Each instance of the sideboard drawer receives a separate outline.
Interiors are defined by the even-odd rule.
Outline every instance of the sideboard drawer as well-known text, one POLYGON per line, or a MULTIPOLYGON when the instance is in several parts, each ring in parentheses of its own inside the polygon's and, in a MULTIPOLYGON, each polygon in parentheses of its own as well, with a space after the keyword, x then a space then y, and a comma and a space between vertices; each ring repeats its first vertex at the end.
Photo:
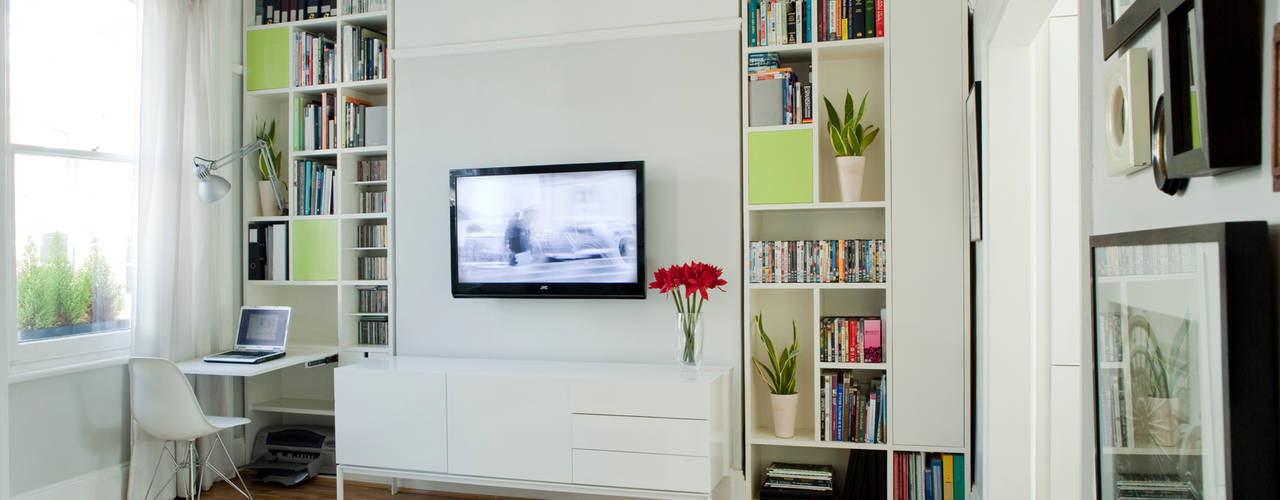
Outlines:
POLYGON ((708 456, 710 449, 709 422, 705 420, 575 414, 572 421, 573 437, 573 448, 583 449, 699 456, 708 456))
POLYGON ((699 381, 685 381, 677 379, 657 380, 627 379, 579 379, 572 382, 570 388, 570 409, 575 413, 704 419, 710 419, 712 398, 710 384, 699 381))
POLYGON ((577 484, 663 490, 709 493, 712 489, 710 460, 706 457, 698 457, 574 449, 573 454, 573 482, 577 484))

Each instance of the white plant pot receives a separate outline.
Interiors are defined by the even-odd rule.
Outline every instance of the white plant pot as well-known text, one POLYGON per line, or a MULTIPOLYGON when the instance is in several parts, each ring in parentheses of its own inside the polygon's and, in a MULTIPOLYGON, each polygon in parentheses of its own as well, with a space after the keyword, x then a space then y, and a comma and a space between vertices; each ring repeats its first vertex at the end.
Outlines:
POLYGON ((272 187, 272 181, 268 180, 260 180, 258 183, 258 188, 261 206, 261 211, 263 216, 277 216, 282 215, 272 187))
POLYGON ((780 438, 793 438, 795 429, 795 422, 798 400, 798 394, 790 394, 786 395, 770 394, 775 435, 780 438))
POLYGON ((865 156, 837 156, 836 160, 842 202, 862 201, 862 190, 865 167, 865 156))

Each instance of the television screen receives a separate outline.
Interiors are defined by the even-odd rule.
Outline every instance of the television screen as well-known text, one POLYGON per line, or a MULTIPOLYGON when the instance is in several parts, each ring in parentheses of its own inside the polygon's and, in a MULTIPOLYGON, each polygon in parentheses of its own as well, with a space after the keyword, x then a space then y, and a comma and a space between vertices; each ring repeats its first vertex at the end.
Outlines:
POLYGON ((453 295, 457 297, 644 297, 642 209, 643 162, 606 163, 451 170, 452 206, 453 295))

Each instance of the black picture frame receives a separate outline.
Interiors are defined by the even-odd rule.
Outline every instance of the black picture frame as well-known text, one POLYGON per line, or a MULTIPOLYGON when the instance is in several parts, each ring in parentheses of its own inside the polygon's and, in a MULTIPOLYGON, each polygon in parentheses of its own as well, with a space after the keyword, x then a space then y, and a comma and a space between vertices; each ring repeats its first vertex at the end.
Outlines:
MULTIPOLYGON (((1204 298, 1217 296, 1218 312, 1201 318, 1210 332, 1216 324, 1218 336, 1207 335, 1204 345, 1217 345, 1220 364, 1221 421, 1214 430, 1222 435, 1222 448, 1216 452, 1227 477, 1215 478, 1216 484, 1226 484, 1226 497, 1220 497, 1213 491, 1203 491, 1204 497, 1237 500, 1273 497, 1280 484, 1275 472, 1280 466, 1277 448, 1277 400, 1275 308, 1266 221, 1246 221, 1169 228, 1094 236, 1090 238, 1090 266, 1092 301, 1092 346, 1095 465, 1095 499, 1114 498, 1115 484, 1104 481, 1104 456, 1108 451, 1104 444, 1099 388, 1100 372, 1107 368, 1098 353, 1102 351, 1099 324, 1104 321, 1099 311, 1099 249, 1150 248, 1150 253, 1111 254, 1106 255, 1106 267, 1118 261, 1121 265, 1140 268, 1161 262, 1159 250, 1186 244, 1208 244, 1216 247, 1216 260, 1205 259, 1201 268, 1219 279, 1205 281, 1204 298)), ((1142 465, 1138 460, 1159 460, 1160 454, 1128 456, 1129 465, 1142 465)), ((1150 277, 1150 271, 1145 275, 1128 275, 1135 281, 1150 277)), ((1186 455, 1173 454, 1162 457, 1185 460, 1186 455)), ((1211 383, 1207 387, 1214 392, 1220 389, 1211 383)), ((1113 455, 1110 464, 1122 463, 1113 455)), ((1105 277, 1113 278, 1118 274, 1110 272, 1105 277)), ((1122 357, 1129 364, 1130 353, 1122 357)))
POLYGON ((1260 164, 1262 157, 1262 52, 1263 12, 1260 0, 1236 0, 1206 3, 1202 0, 1161 0, 1160 7, 1165 109, 1166 142, 1165 147, 1166 169, 1170 178, 1185 178, 1214 175, 1260 164))
POLYGON ((975 81, 970 89, 965 101, 966 117, 965 127, 966 149, 966 167, 967 191, 969 207, 969 234, 971 242, 982 240, 982 212, 983 208, 982 199, 982 164, 983 160, 982 141, 982 96, 982 81, 975 81))
POLYGON ((1103 40, 1103 60, 1107 59, 1120 48, 1142 32, 1151 21, 1157 18, 1160 8, 1160 0, 1136 0, 1116 19, 1114 15, 1114 0, 1101 0, 1100 8, 1103 40))

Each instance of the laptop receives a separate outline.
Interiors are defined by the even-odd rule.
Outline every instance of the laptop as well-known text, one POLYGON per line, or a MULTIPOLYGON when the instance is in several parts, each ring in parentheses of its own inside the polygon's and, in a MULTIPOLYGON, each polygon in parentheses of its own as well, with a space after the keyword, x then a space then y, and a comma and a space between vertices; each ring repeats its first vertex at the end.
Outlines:
POLYGON ((239 325, 235 345, 233 350, 204 357, 204 362, 250 364, 256 364, 284 357, 291 310, 290 306, 245 306, 241 308, 239 325))

